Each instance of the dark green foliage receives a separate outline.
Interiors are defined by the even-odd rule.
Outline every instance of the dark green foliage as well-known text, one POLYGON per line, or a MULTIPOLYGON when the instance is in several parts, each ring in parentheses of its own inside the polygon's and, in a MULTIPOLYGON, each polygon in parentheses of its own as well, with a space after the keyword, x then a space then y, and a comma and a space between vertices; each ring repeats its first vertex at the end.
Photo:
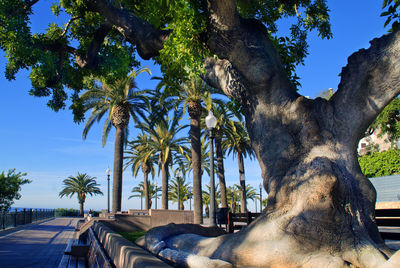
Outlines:
POLYGON ((400 17, 400 1, 398 0, 384 0, 383 3, 383 8, 384 12, 380 13, 382 17, 387 17, 387 20, 386 20, 384 25, 385 27, 391 23, 392 21, 391 29, 388 31, 392 31, 395 29, 400 25, 399 21, 400 17))
POLYGON ((146 233, 146 231, 134 231, 132 232, 119 232, 119 234, 128 240, 134 243, 139 238, 145 235, 146 233))
POLYGON ((367 134, 370 134, 379 129, 381 131, 377 134, 381 136, 384 134, 388 134, 389 140, 393 143, 400 138, 400 99, 396 98, 387 105, 383 111, 382 111, 371 125, 367 131, 367 134))
POLYGON ((63 208, 57 208, 59 209, 55 209, 55 217, 78 217, 80 213, 79 214, 79 210, 74 209, 70 208, 71 209, 63 208))
POLYGON ((365 176, 369 178, 376 177, 387 176, 391 175, 400 174, 400 151, 396 149, 386 151, 382 152, 376 152, 369 155, 366 155, 358 158, 359 162, 362 171, 365 176))
POLYGON ((32 182, 30 180, 23 178, 28 174, 20 172, 16 173, 15 169, 10 169, 7 174, 3 171, 0 175, 0 209, 1 211, 5 210, 9 210, 15 200, 19 200, 21 198, 21 194, 18 192, 21 190, 21 186, 32 182))
MULTIPOLYGON (((48 27, 44 33, 32 33, 30 26, 31 22, 32 8, 27 1, 17 0, 5 0, 0 2, 0 47, 5 53, 8 60, 5 73, 6 78, 10 80, 14 79, 17 72, 22 69, 31 69, 30 77, 32 84, 30 94, 39 97, 49 97, 48 106, 54 110, 64 109, 68 98, 75 102, 74 96, 85 87, 85 77, 92 75, 103 77, 109 82, 127 75, 133 67, 137 67, 138 63, 135 59, 135 50, 133 45, 126 42, 116 30, 110 29, 98 52, 98 56, 91 66, 83 68, 77 58, 85 59, 96 31, 100 28, 104 19, 97 13, 88 11, 84 1, 60 1, 49 8, 49 21, 56 21, 56 17, 60 16, 68 22, 64 25, 59 25, 53 22, 49 23, 48 27), (56 16, 51 16, 51 11, 56 16), (72 90, 69 94, 68 89, 72 90)), ((74 104, 69 108, 74 109, 75 121, 79 122, 84 118, 79 106, 74 104)))
MULTIPOLYGON (((32 6, 38 1, 4 0, 0 2, 0 48, 5 52, 7 59, 5 75, 7 79, 13 80, 20 69, 29 69, 32 86, 30 93, 35 96, 49 98, 48 106, 55 111, 65 108, 68 98, 74 103, 70 106, 74 113, 74 119, 77 123, 83 120, 82 106, 77 101, 76 96, 82 89, 86 89, 85 80, 91 76, 100 77, 110 83, 126 76, 133 67, 138 67, 139 64, 135 57, 136 45, 125 39, 123 35, 90 6, 91 1, 60 0, 49 6, 48 26, 45 32, 34 33, 31 29, 32 6), (57 21, 65 21, 64 25, 57 21)), ((203 59, 211 54, 203 43, 206 30, 206 13, 200 0, 168 0, 140 1, 121 0, 112 2, 118 8, 134 13, 152 24, 157 29, 172 30, 159 55, 155 59, 160 65, 166 81, 173 81, 180 84, 192 73, 201 74, 203 59)), ((331 38, 331 31, 326 0, 260 1, 247 1, 241 0, 237 2, 239 12, 245 19, 257 19, 267 26, 266 34, 270 36, 280 55, 286 70, 294 83, 298 85, 298 78, 295 73, 296 65, 302 64, 308 52, 308 46, 306 40, 308 31, 317 30, 321 38, 331 38), (290 28, 290 36, 278 36, 277 21, 289 17, 294 18, 294 23, 290 28)))

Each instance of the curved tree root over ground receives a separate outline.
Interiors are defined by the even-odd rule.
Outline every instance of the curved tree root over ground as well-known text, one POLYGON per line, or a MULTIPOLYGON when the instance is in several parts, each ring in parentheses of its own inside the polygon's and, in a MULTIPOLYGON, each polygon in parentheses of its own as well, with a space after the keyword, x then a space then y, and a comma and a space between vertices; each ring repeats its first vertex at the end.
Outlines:
POLYGON ((396 252, 383 245, 374 245, 365 241, 357 241, 343 238, 333 241, 337 246, 322 245, 321 241, 309 240, 305 232, 300 238, 288 233, 288 229, 282 228, 282 223, 288 221, 288 215, 278 220, 268 221, 268 215, 263 215, 245 229, 235 234, 228 234, 217 228, 188 224, 171 224, 151 229, 145 236, 145 246, 151 253, 176 264, 180 267, 298 267, 380 267, 389 268, 400 267, 400 250, 396 252))

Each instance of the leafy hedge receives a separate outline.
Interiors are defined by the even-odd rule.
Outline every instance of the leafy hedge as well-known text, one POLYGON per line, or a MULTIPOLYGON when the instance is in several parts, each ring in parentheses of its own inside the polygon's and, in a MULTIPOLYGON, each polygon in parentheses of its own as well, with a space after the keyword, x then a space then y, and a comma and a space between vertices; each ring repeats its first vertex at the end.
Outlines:
POLYGON ((386 151, 382 152, 376 152, 369 155, 364 155, 358 159, 361 169, 364 175, 369 178, 376 177, 387 176, 391 175, 400 174, 400 151, 396 149, 386 151))
POLYGON ((80 212, 78 211, 80 210, 63 208, 57 208, 59 209, 55 209, 55 217, 78 217, 80 212))

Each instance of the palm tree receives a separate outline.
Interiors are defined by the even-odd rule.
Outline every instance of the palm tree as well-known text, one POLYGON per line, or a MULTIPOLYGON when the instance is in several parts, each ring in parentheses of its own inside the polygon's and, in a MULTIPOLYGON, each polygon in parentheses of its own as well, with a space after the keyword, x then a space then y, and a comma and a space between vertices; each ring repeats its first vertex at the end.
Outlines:
MULTIPOLYGON (((208 184, 206 184, 206 190, 203 190, 202 194, 203 196, 203 201, 205 205, 205 208, 207 217, 209 217, 209 206, 211 201, 210 198, 210 185, 208 184)), ((215 198, 216 208, 218 208, 220 201, 221 195, 217 185, 215 189, 215 198)))
POLYGON ((234 186, 231 186, 227 188, 227 198, 228 202, 230 205, 231 212, 235 213, 237 210, 238 206, 237 206, 239 199, 240 201, 241 194, 240 187, 238 190, 238 188, 234 186))
MULTIPOLYGON (((186 147, 187 139, 183 137, 178 137, 181 130, 187 127, 186 125, 180 125, 177 123, 181 120, 182 112, 175 109, 172 119, 166 114, 163 118, 159 118, 156 122, 150 124, 146 122, 141 122, 136 126, 139 128, 150 137, 148 144, 148 152, 146 157, 150 157, 152 156, 157 157, 160 172, 161 169, 162 177, 162 209, 168 209, 168 191, 169 167, 173 164, 172 160, 177 160, 179 156, 188 158, 188 148, 186 147)), ((145 157, 143 161, 147 160, 145 157)))
POLYGON ((123 153, 123 146, 126 141, 129 119, 131 115, 134 121, 138 121, 138 115, 144 117, 144 111, 146 107, 146 98, 144 94, 148 91, 138 91, 136 86, 135 79, 139 74, 145 72, 152 74, 148 68, 144 68, 137 71, 132 71, 126 78, 117 80, 112 83, 101 81, 101 87, 94 81, 91 87, 80 96, 80 101, 84 107, 84 111, 92 110, 91 114, 85 125, 83 132, 83 138, 85 139, 91 127, 96 121, 99 122, 104 115, 108 112, 108 116, 105 122, 103 130, 102 141, 104 147, 111 127, 114 126, 116 130, 115 136, 114 159, 113 182, 113 193, 112 212, 116 212, 121 210, 122 192, 123 153))
POLYGON ((227 126, 227 130, 225 138, 223 141, 223 147, 227 150, 228 154, 237 155, 239 172, 239 176, 241 188, 241 212, 243 213, 247 211, 247 205, 245 177, 244 162, 244 157, 249 156, 250 160, 254 155, 254 152, 249 139, 247 132, 244 127, 242 123, 236 121, 230 120, 227 126))
POLYGON ((79 173, 76 177, 71 176, 67 179, 63 180, 64 187, 60 193, 59 192, 59 197, 68 196, 71 198, 74 194, 77 194, 78 201, 80 205, 80 215, 83 216, 84 212, 84 205, 86 198, 88 194, 92 196, 95 195, 104 195, 98 186, 94 176, 93 178, 85 173, 79 173))
POLYGON ((147 185, 149 185, 148 176, 151 173, 154 179, 155 169, 154 167, 157 161, 157 160, 149 145, 150 137, 143 133, 138 135, 136 139, 132 141, 128 144, 129 148, 125 153, 128 156, 124 158, 129 160, 125 164, 125 168, 131 165, 133 177, 136 177, 140 169, 141 169, 144 175, 144 179, 142 185, 144 185, 145 209, 146 210, 150 209, 150 203, 151 199, 147 185))
POLYGON ((226 130, 225 124, 226 126, 229 120, 233 115, 225 104, 220 102, 216 102, 212 107, 213 113, 217 120, 216 128, 214 129, 215 139, 216 156, 217 164, 217 174, 219 179, 219 183, 221 194, 221 208, 228 208, 227 194, 224 171, 224 151, 222 147, 222 139, 225 134, 226 130))
POLYGON ((178 195, 179 197, 178 210, 184 210, 184 207, 183 202, 188 200, 191 194, 189 190, 190 189, 189 185, 186 181, 185 176, 181 176, 178 172, 170 182, 169 187, 169 198, 173 203, 178 202, 178 195), (179 187, 179 192, 178 190, 179 187))
MULTIPOLYGON (((247 200, 252 200, 252 201, 256 200, 260 200, 259 195, 254 187, 249 184, 247 184, 246 187, 245 195, 247 200)), ((241 193, 241 185, 236 184, 234 185, 239 193, 240 191, 241 193)))
MULTIPOLYGON (((130 199, 134 197, 141 197, 145 196, 145 188, 149 189, 148 190, 148 194, 149 200, 148 209, 150 209, 152 205, 152 199, 156 194, 156 186, 148 181, 148 183, 147 187, 144 187, 144 185, 143 181, 141 182, 140 182, 138 186, 133 187, 132 191, 130 192, 134 193, 127 198, 130 199)), ((157 193, 161 191, 160 190, 158 187, 157 192, 157 193)))
POLYGON ((163 79, 159 84, 159 88, 163 86, 165 87, 164 94, 165 97, 174 96, 178 96, 178 102, 183 103, 183 109, 185 112, 187 107, 190 118, 190 130, 191 152, 191 160, 193 176, 193 193, 194 215, 194 223, 199 224, 203 223, 202 216, 202 179, 201 164, 202 166, 201 157, 201 118, 203 111, 203 103, 206 103, 209 107, 211 104, 211 93, 221 93, 215 89, 208 86, 200 77, 193 75, 189 75, 189 79, 180 85, 168 86, 163 79))

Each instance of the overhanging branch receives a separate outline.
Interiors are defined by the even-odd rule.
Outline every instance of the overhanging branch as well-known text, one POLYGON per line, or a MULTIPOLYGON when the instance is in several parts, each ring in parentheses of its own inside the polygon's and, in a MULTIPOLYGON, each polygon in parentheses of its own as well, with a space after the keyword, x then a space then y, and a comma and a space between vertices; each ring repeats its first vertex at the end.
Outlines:
POLYGON ((358 140, 363 134, 367 128, 390 101, 397 96, 400 92, 400 30, 395 32, 373 40, 369 49, 362 49, 349 57, 347 66, 342 69, 341 80, 337 91, 333 96, 331 100, 335 111, 336 120, 338 127, 343 129, 342 135, 351 136, 358 140))
POLYGON ((136 45, 138 53, 143 59, 148 59, 159 54, 159 52, 163 47, 163 43, 168 39, 170 31, 156 29, 148 22, 140 18, 135 14, 126 10, 117 8, 112 5, 107 1, 101 0, 86 1, 90 10, 99 13, 107 19, 109 23, 115 26, 118 31, 123 35, 126 40, 132 44, 136 45))

